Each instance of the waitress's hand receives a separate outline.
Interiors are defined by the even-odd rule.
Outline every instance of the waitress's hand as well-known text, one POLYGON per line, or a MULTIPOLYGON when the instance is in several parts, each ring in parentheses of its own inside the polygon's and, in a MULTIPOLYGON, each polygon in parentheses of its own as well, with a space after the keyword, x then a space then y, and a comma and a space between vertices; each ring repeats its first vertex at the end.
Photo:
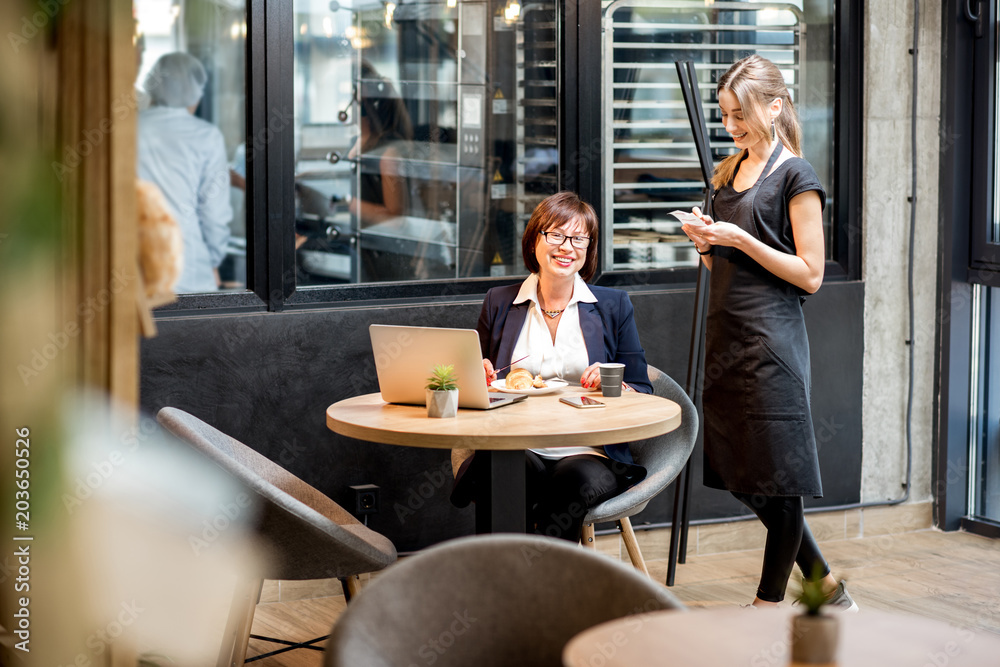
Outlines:
POLYGON ((706 222, 704 226, 687 224, 682 225, 682 229, 695 244, 699 252, 707 252, 711 246, 725 246, 739 248, 749 235, 738 226, 728 222, 715 222, 708 215, 703 215, 698 207, 693 207, 692 212, 706 222))
POLYGON ((490 360, 483 358, 483 364, 487 387, 489 387, 493 381, 497 379, 497 375, 492 364, 490 360))
POLYGON ((711 246, 702 236, 702 232, 706 227, 715 224, 711 217, 702 213, 699 207, 692 207, 692 213, 702 219, 705 225, 695 225, 688 223, 684 223, 681 228, 684 233, 693 241, 698 252, 703 254, 708 252, 711 246))
POLYGON ((599 363, 594 363, 585 369, 581 376, 580 382, 582 387, 588 389, 600 389, 601 385, 601 380, 599 368, 599 363))

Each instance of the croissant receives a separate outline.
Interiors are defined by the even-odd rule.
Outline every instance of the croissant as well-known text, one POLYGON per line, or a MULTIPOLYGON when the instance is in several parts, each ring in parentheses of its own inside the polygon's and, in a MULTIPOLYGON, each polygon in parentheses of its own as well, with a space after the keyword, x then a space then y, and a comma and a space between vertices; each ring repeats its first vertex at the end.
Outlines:
POLYGON ((528 370, 521 368, 511 370, 506 378, 506 388, 518 390, 531 388, 533 383, 533 376, 528 370))
POLYGON ((532 382, 532 386, 535 388, 546 388, 547 385, 540 374, 535 376, 532 382))

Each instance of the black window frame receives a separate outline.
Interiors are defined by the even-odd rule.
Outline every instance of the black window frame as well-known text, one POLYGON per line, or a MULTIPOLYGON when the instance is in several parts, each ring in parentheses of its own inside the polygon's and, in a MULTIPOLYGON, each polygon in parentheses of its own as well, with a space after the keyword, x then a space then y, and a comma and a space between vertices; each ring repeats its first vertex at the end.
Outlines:
MULTIPOLYGON (((511 277, 342 285, 297 289, 295 283, 294 208, 294 144, 292 127, 293 109, 294 10, 292 0, 247 0, 247 130, 247 291, 180 295, 177 301, 157 309, 158 317, 225 314, 234 312, 277 311, 316 307, 346 307, 379 304, 433 302, 482 294, 492 287, 511 283, 511 277)), ((834 113, 835 231, 834 258, 826 262, 826 282, 860 280, 862 202, 861 198, 863 54, 863 3, 846 1, 835 4, 834 49, 835 90, 834 113)), ((562 61, 560 71, 560 168, 563 188, 575 190, 600 211, 602 207, 601 166, 599 161, 574 159, 583 147, 601 138, 600 93, 601 50, 601 3, 588 0, 568 0, 561 4, 562 61)), ((603 262, 594 278, 595 284, 626 287, 691 285, 696 281, 696 267, 643 271, 604 271, 603 262)))
POLYGON ((970 197, 968 282, 1000 288, 1000 242, 989 240, 988 228, 994 221, 993 201, 1000 193, 995 183, 997 169, 995 149, 1000 111, 997 104, 997 51, 1000 46, 1000 37, 995 3, 989 2, 974 2, 970 0, 969 8, 978 19, 969 23, 972 54, 972 128, 977 138, 972 144, 972 177, 970 197))
POLYGON ((969 503, 969 472, 978 466, 970 456, 969 440, 976 436, 977 422, 970 415, 972 400, 971 375, 977 371, 972 341, 976 330, 983 337, 983 324, 975 321, 973 309, 975 286, 1000 287, 1000 258, 995 245, 987 242, 987 226, 992 209, 994 169, 993 148, 996 136, 996 52, 998 36, 985 28, 994 25, 998 18, 993 4, 982 0, 966 0, 942 5, 942 26, 940 206, 938 289, 936 309, 936 332, 933 488, 935 524, 945 530, 961 529, 991 537, 1000 537, 1000 524, 970 514, 976 510, 969 503))

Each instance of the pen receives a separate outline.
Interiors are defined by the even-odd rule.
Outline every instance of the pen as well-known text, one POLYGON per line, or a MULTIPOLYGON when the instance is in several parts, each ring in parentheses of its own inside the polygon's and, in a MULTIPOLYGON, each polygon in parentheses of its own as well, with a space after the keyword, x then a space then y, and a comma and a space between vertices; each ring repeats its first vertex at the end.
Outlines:
POLYGON ((505 366, 499 369, 495 369, 494 372, 498 374, 500 371, 505 370, 510 367, 514 364, 519 362, 529 357, 530 354, 516 360, 505 366))

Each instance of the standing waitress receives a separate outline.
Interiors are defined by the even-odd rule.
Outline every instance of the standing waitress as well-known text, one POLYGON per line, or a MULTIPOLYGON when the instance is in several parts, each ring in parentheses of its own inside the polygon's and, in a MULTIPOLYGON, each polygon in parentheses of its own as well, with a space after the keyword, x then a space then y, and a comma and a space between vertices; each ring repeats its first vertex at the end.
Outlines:
POLYGON ((803 496, 822 496, 817 450, 810 413, 810 362, 808 340, 801 305, 805 295, 817 292, 823 280, 825 259, 822 220, 825 193, 811 165, 799 156, 801 128, 781 72, 772 62, 755 55, 739 60, 721 77, 717 89, 723 123, 739 151, 718 164, 713 178, 715 215, 722 221, 716 222, 695 208, 703 223, 682 226, 711 272, 703 401, 705 420, 705 485, 727 490, 756 514, 767 530, 761 578, 753 606, 777 605, 783 598, 794 562, 808 578, 819 575, 831 604, 846 611, 858 610, 842 582, 837 583, 804 520, 803 496))

